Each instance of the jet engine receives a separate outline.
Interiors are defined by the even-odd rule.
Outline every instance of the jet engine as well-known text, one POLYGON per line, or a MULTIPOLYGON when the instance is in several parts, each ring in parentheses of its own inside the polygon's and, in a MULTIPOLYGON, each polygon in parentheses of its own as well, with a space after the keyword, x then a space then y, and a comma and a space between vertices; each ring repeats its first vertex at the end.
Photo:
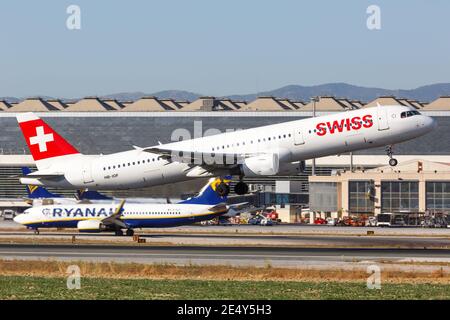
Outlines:
POLYGON ((255 156, 244 159, 243 163, 242 163, 240 168, 242 174, 248 177, 276 175, 279 171, 279 158, 278 154, 263 154, 261 155, 255 156))
POLYGON ((79 221, 77 225, 78 230, 81 232, 100 232, 104 230, 105 230, 105 226, 98 220, 86 220, 82 221, 79 221))

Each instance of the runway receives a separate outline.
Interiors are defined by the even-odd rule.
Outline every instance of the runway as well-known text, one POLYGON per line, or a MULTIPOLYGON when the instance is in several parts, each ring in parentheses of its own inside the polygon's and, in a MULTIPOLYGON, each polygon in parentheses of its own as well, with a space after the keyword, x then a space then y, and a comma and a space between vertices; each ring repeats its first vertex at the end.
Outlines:
POLYGON ((172 246, 86 245, 0 244, 0 259, 43 260, 73 261, 108 262, 125 262, 188 265, 194 264, 205 265, 254 266, 295 267, 316 267, 329 268, 333 266, 348 268, 376 263, 394 263, 410 261, 450 262, 450 249, 396 249, 352 248, 298 248, 276 247, 246 247, 172 246))
MULTIPOLYGON (((265 246, 308 247, 342 247, 347 248, 351 247, 388 248, 414 248, 418 249, 431 248, 450 249, 450 236, 404 236, 382 235, 373 236, 363 235, 321 234, 307 234, 303 235, 289 234, 243 234, 230 232, 226 233, 180 233, 167 231, 165 232, 140 233, 140 237, 144 239, 149 244, 212 246, 265 246)), ((48 232, 44 231, 39 235, 35 235, 31 232, 9 231, 0 233, 0 241, 4 242, 51 243, 69 243, 74 236, 77 242, 96 244, 132 244, 134 240, 130 237, 116 237, 112 233, 90 234, 84 234, 76 232, 48 232)))

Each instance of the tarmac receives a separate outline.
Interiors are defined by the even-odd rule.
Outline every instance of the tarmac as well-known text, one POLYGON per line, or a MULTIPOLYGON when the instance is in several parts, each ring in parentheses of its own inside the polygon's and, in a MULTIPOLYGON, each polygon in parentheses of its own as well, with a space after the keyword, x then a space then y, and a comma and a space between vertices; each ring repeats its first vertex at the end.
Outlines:
POLYGON ((10 244, 0 244, 0 258, 8 260, 42 260, 65 261, 106 262, 157 264, 192 265, 213 265, 263 267, 277 267, 323 269, 335 268, 344 269, 364 269, 375 264, 387 269, 395 267, 402 270, 428 272, 442 268, 444 272, 450 272, 450 249, 395 249, 347 248, 283 248, 253 247, 167 246, 147 246, 97 245, 81 245, 10 244), (447 266, 429 265, 414 265, 409 262, 447 262, 447 266))
POLYGON ((295 225, 255 226, 247 225, 217 226, 185 226, 176 228, 135 230, 142 242, 138 243, 131 237, 116 237, 112 233, 90 234, 81 234, 76 230, 41 230, 41 234, 36 235, 31 231, 11 221, 0 221, 0 259, 15 260, 44 260, 162 264, 189 265, 217 265, 259 267, 263 266, 316 269, 346 269, 351 270, 364 269, 375 264, 385 269, 424 272, 442 271, 450 273, 450 229, 400 228, 374 228, 295 225))

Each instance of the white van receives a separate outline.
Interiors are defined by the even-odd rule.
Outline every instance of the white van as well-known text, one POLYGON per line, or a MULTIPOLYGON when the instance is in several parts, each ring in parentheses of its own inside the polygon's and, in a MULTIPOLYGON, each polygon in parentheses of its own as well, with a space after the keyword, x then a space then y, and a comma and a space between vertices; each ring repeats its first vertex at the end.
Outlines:
POLYGON ((377 215, 377 219, 376 226, 379 227, 391 227, 393 223, 392 218, 393 218, 393 214, 391 213, 382 213, 377 215))
POLYGON ((3 219, 6 220, 13 220, 15 216, 15 212, 14 210, 6 209, 4 210, 3 211, 3 219))

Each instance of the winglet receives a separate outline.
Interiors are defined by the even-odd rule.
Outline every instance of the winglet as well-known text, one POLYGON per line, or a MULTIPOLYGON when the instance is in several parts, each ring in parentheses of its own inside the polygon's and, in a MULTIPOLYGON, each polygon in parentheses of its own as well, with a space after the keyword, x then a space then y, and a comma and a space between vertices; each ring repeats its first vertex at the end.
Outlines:
POLYGON ((126 201, 124 198, 123 201, 122 199, 119 205, 116 209, 112 215, 112 217, 120 216, 122 212, 123 207, 126 201))

